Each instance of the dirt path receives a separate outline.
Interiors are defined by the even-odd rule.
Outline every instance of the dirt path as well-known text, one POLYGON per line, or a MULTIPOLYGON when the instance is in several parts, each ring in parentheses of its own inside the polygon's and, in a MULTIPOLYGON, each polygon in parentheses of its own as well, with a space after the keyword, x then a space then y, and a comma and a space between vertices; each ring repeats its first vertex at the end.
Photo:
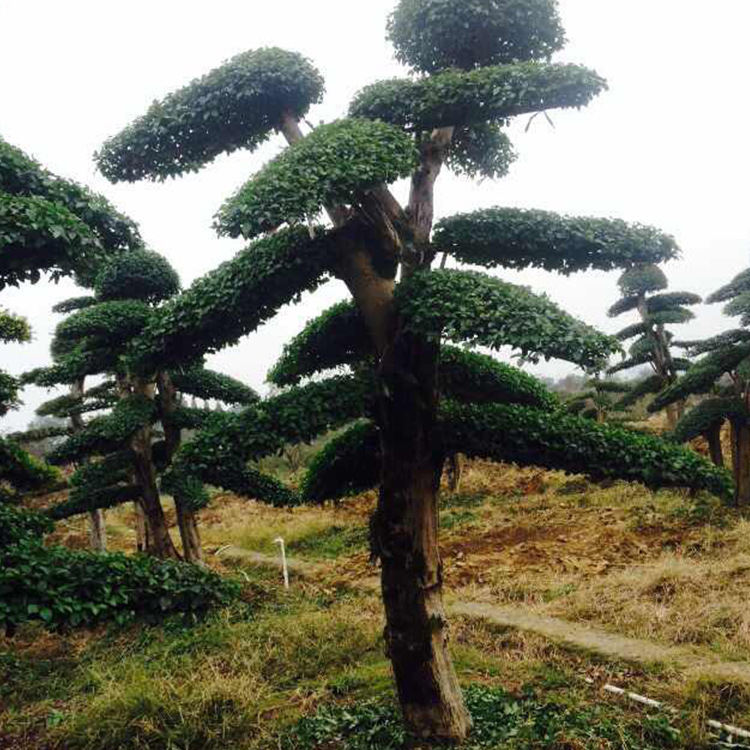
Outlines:
MULTIPOLYGON (((604 630, 556 618, 531 613, 522 606, 506 606, 475 602, 453 600, 449 598, 446 607, 449 614, 482 620, 497 625, 535 633, 571 647, 634 663, 665 663, 689 673, 693 672, 721 680, 737 680, 750 683, 750 662, 730 662, 701 656, 688 649, 660 644, 610 633, 604 630)), ((221 558, 266 567, 281 568, 281 563, 278 558, 229 546, 218 551, 221 558)), ((332 573, 331 568, 324 564, 288 559, 288 568, 291 573, 302 578, 318 579, 332 573)), ((348 584, 360 589, 378 591, 378 578, 370 577, 348 584)))

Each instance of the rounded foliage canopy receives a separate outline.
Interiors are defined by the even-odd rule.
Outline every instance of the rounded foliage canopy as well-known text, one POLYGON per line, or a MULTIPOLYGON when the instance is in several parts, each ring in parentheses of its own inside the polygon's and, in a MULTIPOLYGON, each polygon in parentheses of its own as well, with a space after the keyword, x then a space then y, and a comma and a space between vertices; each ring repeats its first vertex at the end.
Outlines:
POLYGON ((353 364, 375 355, 375 349, 363 318, 352 301, 346 300, 336 304, 306 324, 303 330, 284 346, 282 355, 266 377, 268 381, 280 386, 297 384, 303 378, 325 370, 353 364))
POLYGON ((133 337, 143 330, 152 313, 152 309, 141 300, 112 300, 75 312, 59 324, 56 330, 56 338, 78 341, 86 337, 95 337, 99 346, 114 346, 133 337))
POLYGON ((143 334, 132 345, 132 356, 135 364, 146 369, 192 362, 206 354, 235 343, 274 315, 281 306, 298 299, 302 292, 315 290, 324 280, 330 260, 330 234, 319 228, 317 239, 311 241, 306 227, 296 227, 283 230, 257 241, 195 282, 188 290, 170 300, 156 311, 143 334))
POLYGON ((160 179, 198 170, 222 153, 230 153, 241 148, 254 150, 280 125, 285 111, 296 117, 304 116, 311 105, 320 101, 324 90, 323 79, 311 63, 299 54, 276 48, 264 48, 241 53, 207 74, 152 105, 146 114, 106 142, 95 156, 100 170, 111 181, 136 181, 144 178, 160 179))
POLYGON ((746 269, 737 275, 734 279, 724 286, 707 297, 706 302, 709 304, 728 301, 746 292, 750 292, 750 269, 746 269))
POLYGON ((357 202, 357 194, 380 183, 388 184, 411 173, 418 162, 418 153, 412 139, 388 124, 358 119, 345 119, 320 126, 304 139, 289 147, 247 182, 218 212, 216 224, 219 233, 235 237, 241 235, 248 238, 275 229, 284 222, 295 223, 317 215, 323 205, 357 202))
POLYGON ((162 255, 149 250, 137 250, 122 254, 110 260, 102 269, 95 281, 96 296, 101 300, 139 300, 150 303, 156 303, 167 299, 181 290, 178 274, 162 255))
POLYGON ((461 127, 456 129, 445 156, 445 165, 456 174, 474 178, 498 179, 507 175, 517 155, 509 138, 503 131, 500 123, 486 122, 461 127))
POLYGON ((37 197, 25 197, 13 196, 0 191, 0 291, 7 285, 17 286, 23 282, 37 283, 44 271, 50 272, 53 279, 88 272, 102 258, 103 250, 96 237, 87 224, 62 205, 37 197))
POLYGON ((31 340, 31 330, 28 321, 24 318, 5 311, 0 308, 0 342, 27 342, 31 340))
POLYGON ((526 288, 504 282, 481 273, 450 270, 415 273, 396 287, 397 305, 407 320, 409 329, 438 339, 442 335, 456 343, 465 342, 488 346, 494 349, 510 346, 531 357, 558 358, 585 366, 597 366, 612 353, 619 351, 619 344, 611 337, 606 336, 564 312, 546 297, 534 294, 526 288))
POLYGON ((50 172, 29 156, 0 137, 0 191, 16 196, 35 197, 47 200, 68 210, 89 227, 103 247, 110 252, 139 247, 143 244, 136 224, 116 210, 107 199, 72 181, 60 178, 50 172))
POLYGON ((350 106, 349 116, 381 120, 411 131, 423 131, 438 127, 471 125, 491 121, 500 122, 514 116, 548 109, 583 107, 606 88, 606 82, 593 71, 579 65, 526 62, 510 65, 496 66, 470 71, 450 70, 422 79, 394 79, 381 81, 365 87, 355 97, 350 106))
POLYGON ((518 60, 545 59, 565 45, 565 36, 558 14, 556 0, 413 0, 401 0, 389 19, 388 34, 394 45, 398 60, 420 72, 431 72, 450 67, 469 69, 480 66, 506 63, 518 60))
POLYGON ((565 274, 592 269, 611 270, 633 262, 659 262, 678 256, 679 249, 674 238, 653 227, 611 219, 566 216, 547 211, 514 208, 495 207, 456 215, 441 220, 436 226, 433 242, 438 251, 447 252, 461 262, 490 268, 499 267, 522 269, 532 266, 565 274))
MULTIPOLYGON (((663 270, 652 263, 645 263, 643 264, 635 265, 625 271, 618 280, 618 285, 623 295, 628 296, 636 295, 666 289, 668 285, 667 278, 663 270)), ((667 258, 658 258, 657 262, 667 258)))

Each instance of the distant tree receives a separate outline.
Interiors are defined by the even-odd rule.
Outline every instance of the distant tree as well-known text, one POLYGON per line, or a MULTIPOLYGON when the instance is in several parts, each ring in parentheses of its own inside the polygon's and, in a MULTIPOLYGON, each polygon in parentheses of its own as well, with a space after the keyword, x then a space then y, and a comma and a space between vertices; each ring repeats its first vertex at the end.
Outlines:
POLYGON ((631 384, 610 378, 602 378, 597 375, 585 381, 584 389, 566 399, 565 406, 570 413, 577 414, 583 417, 592 419, 601 424, 607 422, 615 412, 618 416, 618 421, 624 421, 623 409, 617 406, 623 396, 631 390, 631 384))
MULTIPOLYGON (((136 502, 140 548, 160 557, 178 557, 169 535, 157 482, 158 474, 168 466, 182 439, 182 428, 199 426, 209 415, 207 411, 190 409, 180 404, 178 393, 245 404, 258 399, 256 392, 239 382, 204 369, 198 361, 172 373, 157 367, 144 374, 135 374, 128 365, 130 342, 142 331, 161 303, 180 290, 177 274, 163 257, 151 251, 133 250, 104 264, 94 283, 95 296, 64 302, 57 310, 71 313, 57 328, 52 349, 55 364, 26 374, 27 380, 41 386, 71 385, 71 394, 47 402, 41 412, 69 417, 73 422, 73 434, 50 454, 49 461, 60 464, 78 462, 81 466, 71 480, 73 488, 67 501, 50 509, 53 517, 58 519, 84 512, 90 513, 128 501, 136 502), (83 381, 90 375, 103 375, 110 379, 84 392, 83 381), (84 423, 82 414, 112 408, 111 412, 84 423), (164 440, 156 443, 154 439, 156 422, 163 426, 164 440)), ((175 503, 185 558, 191 562, 202 562, 200 539, 194 512, 177 491, 175 503)))
MULTIPOLYGON (((44 273, 54 279, 71 275, 82 281, 91 280, 101 260, 142 244, 136 225, 120 214, 102 197, 75 183, 53 175, 24 153, 0 137, 0 293, 6 286, 18 286, 22 283, 36 283, 44 273)), ((33 459, 15 443, 0 438, 0 483, 11 486, 20 491, 38 488, 58 477, 57 472, 33 459)), ((0 343, 29 341, 31 333, 26 321, 0 308, 0 343)), ((0 369, 0 416, 18 405, 21 382, 0 369)))
POLYGON ((373 553, 381 559, 387 646, 406 723, 420 736, 458 740, 466 736, 471 726, 448 650, 437 534, 437 493, 445 455, 455 452, 670 483, 703 485, 726 491, 725 475, 693 454, 651 439, 560 414, 550 406, 548 393, 535 381, 488 358, 474 360, 459 349, 441 347, 441 339, 517 349, 529 356, 555 357, 592 367, 618 348, 616 342, 567 315, 546 298, 481 272, 430 269, 437 252, 484 268, 535 266, 564 273, 665 261, 676 254, 675 240, 653 229, 611 220, 562 217, 548 212, 495 208, 443 219, 433 234, 434 187, 442 168, 477 177, 502 177, 514 157, 504 126, 511 117, 552 108, 585 106, 606 84, 586 67, 546 62, 565 43, 553 0, 401 0, 390 18, 389 33, 398 57, 417 75, 376 83, 357 94, 346 118, 303 132, 304 115, 323 95, 323 81, 317 70, 300 55, 273 48, 246 52, 162 100, 103 146, 96 157, 101 170, 111 181, 164 178, 198 170, 221 153, 254 149, 275 132, 281 132, 290 146, 243 185, 215 216, 219 234, 256 239, 250 246, 165 305, 138 340, 139 368, 218 350, 256 329, 282 306, 334 276, 344 280, 356 304, 335 308, 309 324, 272 374, 272 382, 290 384, 329 368, 350 365, 355 372, 301 385, 237 414, 218 415, 181 450, 167 479, 176 486, 194 477, 275 503, 297 502, 298 495, 248 466, 247 462, 354 422, 352 428, 326 446, 303 496, 312 498, 322 488, 380 485, 379 505, 372 523, 373 553), (409 203, 402 207, 386 186, 403 176, 411 179, 409 203), (332 226, 318 226, 312 221, 324 208, 332 226))
POLYGON ((736 503, 744 507, 750 504, 750 361, 750 269, 737 275, 732 281, 707 297, 707 304, 726 303, 723 311, 726 316, 740 317, 740 327, 701 341, 681 341, 674 344, 686 349, 690 357, 699 357, 681 378, 657 395, 648 410, 655 411, 683 401, 692 394, 709 394, 696 406, 687 412, 677 425, 674 432, 675 439, 684 442, 703 434, 708 441, 712 457, 716 464, 723 465, 721 441, 721 428, 728 421, 731 427, 732 462, 734 478, 736 503))
MULTIPOLYGON (((693 319, 694 315, 686 306, 701 303, 701 297, 691 292, 663 292, 668 286, 666 275, 656 264, 636 264, 627 269, 620 277, 618 283, 623 296, 609 309, 608 314, 613 317, 632 311, 638 311, 639 321, 621 330, 616 336, 622 342, 634 339, 628 350, 629 356, 608 370, 609 375, 648 365, 654 373, 634 384, 619 405, 623 408, 634 404, 647 395, 659 392, 677 379, 679 372, 688 369, 690 362, 686 359, 673 356, 671 348, 674 335, 666 326, 683 324, 693 319)), ((667 407, 669 429, 674 429, 684 410, 684 403, 680 401, 667 407)))

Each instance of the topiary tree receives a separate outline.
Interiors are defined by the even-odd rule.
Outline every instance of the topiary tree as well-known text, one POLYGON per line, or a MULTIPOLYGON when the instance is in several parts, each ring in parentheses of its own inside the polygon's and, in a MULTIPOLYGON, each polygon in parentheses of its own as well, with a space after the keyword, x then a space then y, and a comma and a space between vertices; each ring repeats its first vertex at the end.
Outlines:
POLYGON ((437 252, 483 268, 536 266, 564 273, 664 261, 676 255, 675 240, 651 228, 612 220, 561 217, 553 213, 500 208, 443 219, 433 232, 434 186, 443 167, 475 176, 502 176, 513 157, 503 127, 510 117, 557 107, 582 107, 605 88, 604 80, 586 68, 546 61, 565 41, 554 0, 477 0, 467 4, 435 0, 401 0, 391 18, 389 32, 399 58, 418 75, 369 85, 354 98, 347 117, 304 134, 299 123, 324 92, 321 76, 302 56, 274 48, 246 52, 155 104, 141 118, 104 144, 96 156, 101 171, 111 180, 162 179, 198 169, 220 153, 253 148, 278 131, 290 146, 251 178, 215 215, 218 233, 255 242, 160 309, 133 347, 133 367, 145 371, 156 362, 177 363, 233 343, 272 317, 279 308, 334 276, 345 281, 355 303, 328 311, 291 344, 271 380, 288 384, 326 368, 351 365, 355 372, 299 386, 239 413, 216 415, 180 453, 164 484, 180 488, 195 477, 278 504, 299 502, 299 496, 246 464, 292 442, 308 441, 323 432, 365 418, 328 447, 303 490, 305 498, 332 496, 336 488, 380 484, 379 504, 372 525, 373 552, 381 559, 387 645, 406 723, 421 736, 462 740, 471 727, 448 651, 437 536, 437 491, 445 455, 454 452, 644 479, 652 485, 686 483, 726 492, 727 477, 698 457, 656 439, 594 424, 543 406, 551 396, 529 378, 441 346, 441 340, 514 348, 529 356, 560 357, 584 366, 596 366, 619 345, 527 290, 480 272, 430 269, 437 252), (401 176, 412 180, 407 206, 400 205, 387 186, 401 176), (327 228, 309 222, 324 209, 331 222, 327 228), (440 397, 441 387, 446 395, 469 394, 468 403, 440 397), (496 396, 509 387, 505 403, 496 396), (517 401, 524 392, 535 402, 517 401))
POLYGON ((726 303, 722 311, 727 315, 740 317, 740 328, 730 330, 702 341, 675 341, 675 345, 685 348, 691 357, 698 357, 683 376, 657 395, 649 410, 654 411, 684 400, 692 394, 710 394, 680 420, 674 431, 674 439, 685 442, 703 434, 708 441, 712 458, 717 465, 724 465, 721 442, 721 430, 726 421, 730 423, 732 436, 731 444, 736 504, 744 506, 750 504, 750 400, 750 273, 750 269, 737 275, 732 281, 707 297, 707 304, 726 303))
MULTIPOLYGON (((92 513, 131 500, 135 500, 139 548, 161 557, 177 557, 177 552, 169 535, 157 485, 157 475, 168 466, 181 441, 183 427, 197 427, 204 418, 204 413, 181 406, 179 393, 220 399, 228 403, 246 404, 259 398, 251 388, 204 368, 197 361, 171 374, 160 367, 141 374, 133 372, 127 362, 128 345, 155 313, 159 304, 179 290, 179 277, 163 257, 150 251, 136 250, 113 259, 103 266, 94 283, 94 297, 65 301, 56 309, 72 312, 57 328, 52 350, 56 361, 53 366, 27 374, 28 379, 45 386, 71 383, 72 393, 44 404, 40 411, 77 420, 71 437, 52 452, 49 460, 56 463, 77 462, 82 465, 71 481, 73 488, 67 501, 49 511, 56 520, 86 511, 92 513), (81 385, 88 375, 103 375, 112 378, 84 393, 81 385), (111 412, 84 424, 82 414, 113 407, 111 412), (164 441, 155 441, 155 423, 162 424, 164 441), (94 456, 103 459, 87 463, 94 456)), ((191 562, 202 562, 202 552, 195 513, 177 492, 175 505, 185 558, 191 562)))
MULTIPOLYGON (((617 281, 623 296, 607 311, 610 318, 635 310, 639 314, 640 321, 621 330, 616 336, 622 342, 635 339, 628 349, 628 356, 607 371, 612 374, 649 364, 654 375, 640 380, 620 403, 622 407, 633 405, 646 395, 659 392, 677 379, 678 373, 688 368, 689 360, 672 356, 671 343, 674 335, 666 326, 687 323, 695 316, 686 306, 701 303, 701 296, 688 292, 663 292, 668 286, 666 275, 656 264, 636 264, 627 269, 617 281)), ((667 416, 670 429, 674 429, 684 410, 684 402, 667 406, 667 416)))
MULTIPOLYGON (((142 244, 136 225, 121 215, 102 197, 77 184, 53 175, 24 153, 0 137, 0 290, 26 282, 36 283, 44 272, 54 279, 71 275, 82 281, 90 280, 102 259, 142 244)), ((3 441, 0 450, 3 454, 0 482, 12 483, 19 490, 38 488, 58 477, 58 473, 33 460, 15 444, 3 441)), ((0 309, 0 343, 29 341, 31 333, 27 321, 0 309)), ((20 381, 0 370, 0 417, 18 404, 20 381)))
POLYGON ((570 413, 594 420, 598 423, 605 423, 615 416, 619 417, 618 421, 624 421, 625 416, 619 407, 622 397, 631 390, 631 385, 611 378, 602 378, 597 374, 585 381, 585 389, 566 399, 565 406, 570 413))

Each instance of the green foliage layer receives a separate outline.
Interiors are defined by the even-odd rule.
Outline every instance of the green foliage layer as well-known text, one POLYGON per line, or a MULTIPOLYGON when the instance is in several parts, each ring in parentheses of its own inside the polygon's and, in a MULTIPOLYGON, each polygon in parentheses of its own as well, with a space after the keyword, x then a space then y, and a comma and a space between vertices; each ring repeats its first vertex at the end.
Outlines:
POLYGON ((110 414, 93 419, 82 431, 73 435, 63 444, 52 451, 48 458, 50 463, 59 465, 84 458, 92 454, 106 454, 120 449, 139 429, 152 423, 157 418, 155 402, 143 396, 132 396, 119 402, 110 414))
POLYGON ((357 204, 363 191, 382 183, 388 184, 411 173, 418 163, 418 153, 413 141, 400 131, 384 123, 358 119, 344 119, 328 124, 321 125, 304 139, 292 145, 266 165, 223 205, 217 216, 216 226, 220 234, 250 238, 275 229, 283 223, 294 224, 316 216, 324 205, 357 204))
POLYGON ((733 370, 750 355, 750 342, 712 352, 708 354, 692 366, 687 373, 673 384, 658 394, 652 403, 648 406, 649 411, 654 412, 664 408, 670 404, 687 397, 692 394, 706 393, 722 375, 733 370))
POLYGON ((80 488, 74 488, 67 500, 48 509, 47 514, 51 519, 57 521, 99 509, 109 509, 120 505, 128 501, 136 500, 142 496, 141 486, 133 485, 117 485, 95 490, 80 488))
POLYGON ((705 301, 709 304, 728 301, 746 292, 750 292, 750 268, 738 274, 734 279, 707 297, 705 301))
POLYGON ((449 270, 414 273, 396 288, 396 297, 400 311, 407 318, 410 329, 437 339, 443 336, 455 342, 467 342, 497 349, 510 345, 528 356, 556 357, 585 366, 597 366, 612 353, 619 350, 619 343, 565 313, 547 298, 532 293, 526 288, 507 283, 480 273, 449 270))
POLYGON ((70 298, 54 305, 52 308, 53 313, 66 314, 71 312, 89 307, 98 303, 98 300, 92 296, 79 296, 81 297, 70 298))
POLYGON ((256 402, 260 398, 256 391, 249 386, 229 376, 200 367, 188 369, 172 371, 170 375, 175 388, 181 393, 204 399, 214 399, 229 404, 239 404, 246 405, 256 402))
POLYGON ((282 355, 266 377, 268 381, 280 386, 297 384, 303 378, 325 370, 358 363, 373 355, 374 349, 371 337, 360 314, 352 301, 347 300, 336 304, 306 324, 302 331, 284 346, 282 355))
POLYGON ((489 356, 445 345, 441 347, 439 371, 440 390, 451 399, 462 402, 485 403, 513 403, 537 407, 546 411, 552 411, 560 406, 559 401, 555 395, 548 391, 541 381, 515 367, 499 362, 489 356))
MULTIPOLYGON (((618 280, 618 285, 624 297, 658 291, 667 288, 668 282, 664 271, 652 263, 639 264, 627 269, 618 280)), ((654 262, 661 262, 669 258, 654 258, 654 262)))
POLYGON ((627 223, 622 220, 564 216, 548 211, 511 208, 488 208, 443 219, 436 226, 433 242, 438 251, 448 252, 460 262, 489 268, 502 267, 519 269, 537 267, 566 274, 593 269, 610 270, 635 262, 661 262, 678 256, 679 250, 674 238, 652 227, 627 223))
POLYGON ((517 155, 509 138, 498 123, 489 122, 485 123, 477 123, 455 129, 454 134, 445 156, 445 165, 456 174, 475 178, 498 179, 507 175, 517 155))
POLYGON ((200 359, 206 352, 214 352, 234 343, 274 316, 283 305, 298 300, 302 292, 316 289, 325 277, 330 258, 330 241, 328 235, 321 231, 317 240, 310 240, 307 228, 298 227, 284 230, 256 242, 194 283, 190 288, 161 307, 140 337, 132 345, 132 357, 135 363, 149 369, 182 364, 200 359))
MULTIPOLYGON (((310 442, 320 435, 343 426, 368 414, 374 386, 370 377, 337 376, 324 381, 299 387, 237 413, 213 414, 203 429, 178 452, 173 473, 177 476, 192 476, 212 484, 226 487, 227 480, 233 483, 231 489, 237 492, 236 483, 249 481, 245 471, 247 462, 278 453, 288 443, 310 442)), ((273 486, 271 502, 276 502, 280 491, 279 486, 273 486)), ((268 501, 258 493, 252 496, 259 500, 268 501)), ((253 491, 263 490, 262 486, 253 491)))
POLYGON ((750 331, 739 329, 733 329, 704 340, 682 341, 673 341, 674 345, 688 350, 691 357, 697 356, 729 347, 735 344, 745 343, 750 342, 750 331))
POLYGON ((526 62, 480 69, 469 72, 451 70, 421 79, 391 79, 371 84, 360 91, 350 105, 349 115, 377 120, 417 132, 439 127, 464 126, 490 121, 499 122, 518 115, 555 108, 579 108, 586 105, 607 87, 605 81, 594 72, 579 65, 526 62))
POLYGON ((151 105, 147 113, 105 143, 95 156, 100 170, 111 181, 136 181, 144 178, 160 179, 198 170, 222 153, 230 153, 241 148, 254 150, 280 125, 285 111, 296 117, 304 116, 311 105, 320 101, 324 88, 322 77, 308 60, 295 53, 276 48, 264 48, 241 53, 206 75, 151 105))
POLYGON ((664 377, 655 374, 640 380, 633 384, 628 392, 615 404, 615 408, 622 410, 633 406, 644 397, 647 395, 658 393, 664 386, 664 377))
POLYGON ((97 297, 101 300, 139 300, 149 303, 157 303, 169 298, 180 291, 180 283, 178 274, 166 259, 156 252, 145 250, 138 250, 115 257, 108 262, 97 276, 94 287, 97 297))
POLYGON ((441 416, 446 451, 502 461, 509 461, 586 474, 595 478, 618 478, 630 481, 639 481, 652 488, 679 486, 706 490, 724 497, 731 497, 733 492, 731 478, 726 471, 712 465, 693 451, 674 446, 662 439, 607 425, 600 425, 583 418, 556 413, 552 415, 530 407, 511 405, 460 405, 448 402, 442 406, 441 416))
POLYGON ((388 35, 396 50, 397 59, 417 71, 430 73, 447 68, 470 69, 481 66, 515 62, 519 60, 546 59, 565 45, 565 37, 554 0, 475 0, 460 2, 445 0, 401 0, 389 19, 388 35))
POLYGON ((44 488, 59 480, 60 474, 54 467, 46 465, 23 450, 15 443, 0 436, 0 481, 8 482, 13 488, 21 492, 30 491, 44 488))
POLYGON ((82 378, 115 369, 117 359, 117 353, 109 348, 92 348, 83 342, 76 346, 59 361, 47 368, 38 368, 24 373, 21 377, 22 382, 26 384, 34 384, 41 387, 53 387, 59 385, 76 383, 82 378))
POLYGON ((74 182, 57 177, 16 147, 12 146, 0 137, 0 191, 17 196, 36 196, 69 210, 92 230, 102 247, 109 253, 140 247, 142 243, 137 227, 132 221, 121 214, 103 197, 74 182))
POLYGON ((72 342, 79 341, 87 337, 96 337, 100 343, 115 348, 139 333, 143 330, 152 314, 152 310, 146 303, 136 299, 121 299, 104 302, 73 312, 57 326, 55 335, 59 339, 66 339, 72 342))
POLYGON ((379 430, 373 422, 361 421, 350 427, 327 443, 315 456, 307 470, 300 487, 300 494, 303 502, 320 503, 329 500, 335 500, 369 490, 378 483, 381 471, 381 455, 379 430))
POLYGON ((27 320, 24 318, 2 310, 0 308, 0 342, 12 342, 23 343, 31 340, 31 330, 27 320))
POLYGON ((36 283, 41 277, 41 272, 49 272, 54 280, 74 274, 92 266, 102 257, 102 250, 93 232, 83 221, 65 207, 37 197, 17 197, 0 192, 0 291, 7 285, 16 286, 23 282, 36 283))
POLYGON ((750 417, 747 407, 740 398, 733 397, 729 398, 708 398, 689 410, 679 421, 672 433, 672 438, 681 443, 687 442, 705 433, 713 427, 720 425, 728 419, 744 422, 750 417))
POLYGON ((21 383, 15 378, 0 370, 0 416, 4 416, 9 411, 18 408, 21 402, 19 396, 21 383))

